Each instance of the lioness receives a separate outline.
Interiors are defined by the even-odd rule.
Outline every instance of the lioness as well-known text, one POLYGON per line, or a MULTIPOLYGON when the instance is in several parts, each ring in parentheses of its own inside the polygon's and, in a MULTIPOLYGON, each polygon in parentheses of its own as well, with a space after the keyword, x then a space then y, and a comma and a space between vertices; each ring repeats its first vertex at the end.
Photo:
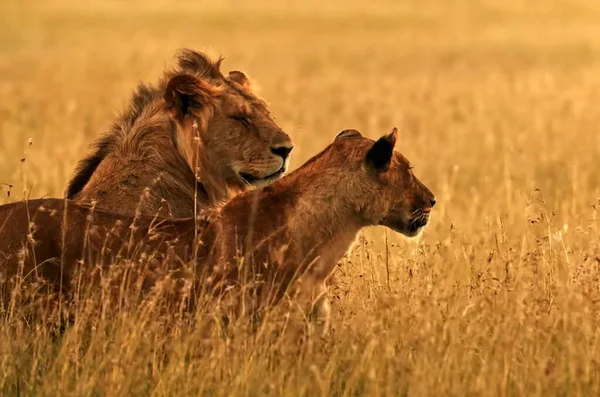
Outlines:
POLYGON ((428 222, 435 199, 431 191, 416 178, 407 159, 394 150, 397 134, 395 130, 376 141, 362 137, 358 131, 347 130, 340 133, 331 145, 286 177, 261 190, 243 192, 200 222, 199 230, 195 227, 198 219, 164 220, 157 223, 150 217, 133 218, 104 211, 95 211, 67 200, 45 199, 0 206, 0 253, 0 280, 39 276, 46 280, 51 291, 69 293, 74 270, 82 257, 90 268, 111 266, 117 257, 127 257, 134 253, 158 272, 183 271, 185 262, 196 260, 194 273, 200 276, 194 281, 203 285, 208 280, 214 288, 239 285, 241 281, 252 281, 259 305, 277 302, 286 294, 304 299, 316 310, 320 324, 327 330, 329 308, 324 284, 363 226, 383 225, 407 236, 416 236, 428 222), (21 246, 26 246, 25 255, 18 255, 21 246))
POLYGON ((91 154, 79 162, 67 189, 66 197, 82 203, 96 202, 104 209, 131 214, 162 215, 176 217, 193 217, 196 203, 201 207, 206 207, 229 198, 230 194, 243 190, 249 185, 262 186, 280 178, 287 170, 293 143, 271 117, 267 105, 252 92, 250 80, 241 71, 232 71, 225 77, 220 70, 221 59, 213 61, 201 53, 185 49, 179 55, 176 69, 165 72, 157 86, 140 84, 133 95, 129 108, 115 121, 110 132, 97 141, 91 154))

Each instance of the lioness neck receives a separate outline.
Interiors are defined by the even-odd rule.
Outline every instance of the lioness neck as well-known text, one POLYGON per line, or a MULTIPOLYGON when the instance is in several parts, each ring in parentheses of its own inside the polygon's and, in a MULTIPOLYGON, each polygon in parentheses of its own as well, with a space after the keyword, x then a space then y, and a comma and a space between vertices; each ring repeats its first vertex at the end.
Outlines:
POLYGON ((236 227, 236 233, 243 238, 251 233, 253 242, 257 243, 269 240, 271 251, 276 252, 285 247, 287 266, 310 266, 310 273, 317 278, 326 278, 354 241, 359 230, 366 225, 362 219, 340 193, 331 187, 340 182, 340 176, 319 167, 302 167, 286 177, 261 191, 243 193, 230 201, 223 209, 224 222, 232 229, 236 227), (248 227, 239 228, 241 216, 248 216, 248 227))

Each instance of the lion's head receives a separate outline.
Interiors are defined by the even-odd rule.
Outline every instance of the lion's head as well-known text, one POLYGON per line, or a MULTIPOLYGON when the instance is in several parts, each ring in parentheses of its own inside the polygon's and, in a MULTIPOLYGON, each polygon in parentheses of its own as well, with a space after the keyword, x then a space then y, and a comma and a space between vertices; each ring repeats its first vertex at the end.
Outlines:
MULTIPOLYGON (((253 93, 250 80, 242 71, 230 71, 226 77, 220 71, 221 59, 213 62, 204 55, 190 50, 182 50, 178 58, 178 73, 192 73, 198 79, 206 81, 219 89, 214 110, 208 118, 200 119, 205 124, 198 131, 207 161, 230 183, 240 182, 260 186, 273 182, 283 176, 289 166, 289 155, 294 146, 291 139, 274 121, 268 109, 267 104, 253 93)), ((180 135, 187 137, 179 141, 188 161, 192 167, 199 161, 193 154, 197 145, 189 131, 199 124, 197 119, 178 112, 173 112, 174 119, 181 130, 180 135)), ((177 79, 171 79, 165 90, 165 102, 173 109, 177 109, 185 98, 176 98, 182 93, 178 88, 177 79)))
POLYGON ((383 136, 376 141, 364 138, 357 130, 345 130, 338 135, 330 148, 332 155, 338 157, 344 166, 347 177, 337 185, 336 189, 348 189, 339 195, 353 207, 367 225, 383 225, 410 237, 417 235, 429 221, 431 209, 436 203, 435 195, 414 175, 410 162, 401 154, 394 150, 397 139, 397 131, 395 127, 390 134, 383 136))
POLYGON ((166 71, 156 87, 140 83, 132 98, 131 104, 114 123, 111 131, 97 141, 93 152, 79 163, 67 189, 67 197, 79 201, 97 201, 100 207, 125 213, 139 212, 150 216, 167 209, 166 215, 182 217, 194 215, 195 199, 203 206, 212 206, 253 185, 258 186, 269 183, 281 177, 287 169, 293 144, 269 114, 267 105, 252 92, 249 79, 240 71, 232 71, 225 77, 220 70, 221 59, 213 61, 203 54, 185 49, 178 55, 176 68, 166 71))

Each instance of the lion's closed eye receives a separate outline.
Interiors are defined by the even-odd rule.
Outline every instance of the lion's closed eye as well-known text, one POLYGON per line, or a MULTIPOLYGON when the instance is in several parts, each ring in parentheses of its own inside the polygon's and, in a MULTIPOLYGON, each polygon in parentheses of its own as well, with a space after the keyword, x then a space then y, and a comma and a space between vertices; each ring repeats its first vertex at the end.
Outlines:
POLYGON ((247 115, 240 114, 236 114, 234 115, 228 116, 232 119, 237 121, 241 123, 246 127, 248 127, 252 124, 247 115))

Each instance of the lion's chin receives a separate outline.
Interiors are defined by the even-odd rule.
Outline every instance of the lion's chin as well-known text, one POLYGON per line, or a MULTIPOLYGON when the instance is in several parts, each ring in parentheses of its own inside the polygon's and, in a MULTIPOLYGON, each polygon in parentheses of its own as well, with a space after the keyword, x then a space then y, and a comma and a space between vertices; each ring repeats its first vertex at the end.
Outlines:
POLYGON ((259 188, 269 185, 284 176, 287 170, 287 164, 283 164, 281 168, 275 172, 271 174, 261 177, 257 177, 250 174, 240 172, 239 176, 242 180, 248 184, 253 186, 259 188))

